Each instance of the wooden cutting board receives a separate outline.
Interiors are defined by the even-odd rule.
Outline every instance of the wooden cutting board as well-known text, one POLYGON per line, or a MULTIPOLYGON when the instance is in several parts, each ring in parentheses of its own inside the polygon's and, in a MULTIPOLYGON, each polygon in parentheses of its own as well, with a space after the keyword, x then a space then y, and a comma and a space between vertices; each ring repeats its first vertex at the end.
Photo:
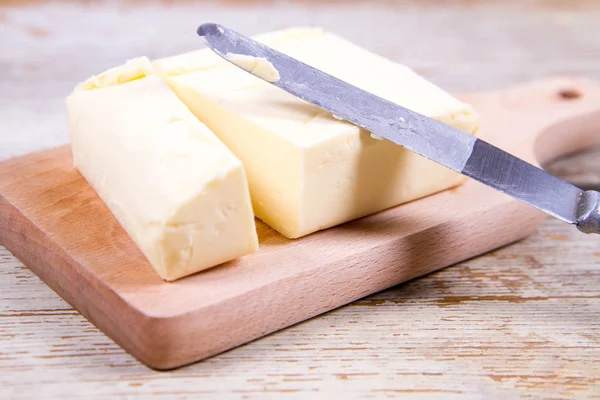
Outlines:
MULTIPOLYGON (((460 187, 296 240, 286 239, 258 221, 260 249, 257 253, 172 283, 162 281, 87 183, 72 167, 69 147, 65 146, 0 162, 0 242, 61 296, 105 333, 142 362, 156 369, 170 369, 208 357, 397 284, 518 240, 534 232, 545 217, 543 213, 472 181, 460 187)), ((480 137, 528 161, 538 163, 600 142, 600 84, 567 78, 538 82, 505 91, 458 96, 472 104, 481 115, 480 137)))

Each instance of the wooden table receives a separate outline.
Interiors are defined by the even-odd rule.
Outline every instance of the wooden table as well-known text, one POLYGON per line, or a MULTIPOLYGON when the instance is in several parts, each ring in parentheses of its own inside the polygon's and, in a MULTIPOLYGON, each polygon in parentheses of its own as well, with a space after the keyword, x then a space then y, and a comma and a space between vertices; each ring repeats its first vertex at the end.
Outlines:
MULTIPOLYGON (((549 219, 537 234, 521 242, 386 291, 200 363, 171 372, 154 372, 134 360, 56 295, 0 245, 0 398, 85 397, 116 398, 154 394, 162 397, 251 398, 384 398, 404 395, 410 398, 600 398, 600 237, 581 235, 569 226, 549 219)), ((192 49, 200 45, 193 29, 202 20, 215 20, 249 33, 300 24, 322 25, 384 55, 407 64, 449 90, 475 90, 496 88, 535 78, 554 75, 578 75, 600 79, 600 4, 595 1, 525 1, 506 4, 499 1, 429 2, 419 7, 407 1, 333 4, 314 1, 241 4, 147 2, 130 0, 119 3, 34 3, 3 5, 0 11, 0 159, 67 142, 67 132, 62 100, 78 80, 140 54, 157 57, 192 49)), ((553 171, 592 187, 600 182, 600 152, 596 150, 576 160, 556 162, 553 171)))

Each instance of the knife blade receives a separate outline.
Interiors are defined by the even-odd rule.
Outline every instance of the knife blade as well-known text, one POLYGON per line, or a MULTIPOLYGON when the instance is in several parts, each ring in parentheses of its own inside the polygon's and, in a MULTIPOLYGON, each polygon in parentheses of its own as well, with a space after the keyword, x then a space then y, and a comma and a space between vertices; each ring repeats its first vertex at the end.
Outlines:
POLYGON ((364 129, 392 142, 541 210, 565 222, 576 225, 579 230, 586 233, 600 233, 600 193, 596 191, 584 191, 478 138, 393 103, 343 81, 266 46, 219 24, 205 23, 196 30, 208 47, 225 59, 250 73, 292 94, 364 129), (277 72, 268 76, 246 68, 237 61, 245 56, 265 59, 277 72))

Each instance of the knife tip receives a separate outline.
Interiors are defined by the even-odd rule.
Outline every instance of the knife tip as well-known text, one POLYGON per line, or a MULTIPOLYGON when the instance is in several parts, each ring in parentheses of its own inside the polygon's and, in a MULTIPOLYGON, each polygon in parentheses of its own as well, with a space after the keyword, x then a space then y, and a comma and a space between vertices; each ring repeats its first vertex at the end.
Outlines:
POLYGON ((219 25, 214 23, 202 23, 197 29, 197 34, 202 37, 209 36, 207 35, 223 34, 224 32, 223 28, 219 25))

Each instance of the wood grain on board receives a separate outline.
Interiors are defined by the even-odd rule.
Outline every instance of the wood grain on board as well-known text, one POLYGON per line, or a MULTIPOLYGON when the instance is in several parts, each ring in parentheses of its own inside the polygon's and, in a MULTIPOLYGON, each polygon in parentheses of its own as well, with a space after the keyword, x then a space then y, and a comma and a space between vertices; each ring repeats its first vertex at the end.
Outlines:
MULTIPOLYGON (((549 218, 538 232, 524 241, 401 285, 200 363, 167 373, 158 373, 144 367, 82 317, 0 245, 0 392, 10 398, 135 397, 278 398, 286 397, 371 398, 402 396, 406 398, 592 398, 600 392, 600 328, 597 317, 600 313, 600 241, 549 218)), ((155 58, 188 50, 198 45, 196 36, 187 34, 202 19, 224 22, 248 34, 294 25, 319 24, 383 55, 409 65, 448 90, 465 91, 499 88, 552 75, 580 75, 600 80, 600 4, 596 1, 384 1, 321 3, 310 9, 298 1, 246 5, 176 1, 164 9, 160 2, 40 2, 31 8, 25 1, 0 10, 0 159, 67 143, 63 99, 77 81, 143 53, 155 58), (355 27, 368 26, 367 33, 355 27)), ((600 158, 589 155, 556 163, 552 172, 594 181, 600 177, 600 158)))

